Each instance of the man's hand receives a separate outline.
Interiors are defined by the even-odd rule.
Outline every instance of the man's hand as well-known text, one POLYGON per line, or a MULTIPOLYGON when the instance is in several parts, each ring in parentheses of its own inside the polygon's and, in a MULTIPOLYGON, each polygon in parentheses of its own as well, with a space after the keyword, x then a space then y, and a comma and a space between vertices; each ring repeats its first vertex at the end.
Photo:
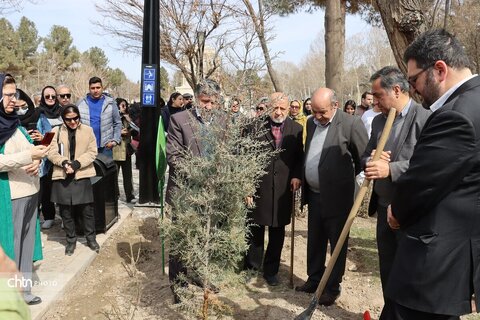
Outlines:
POLYGON ((23 168, 28 175, 33 176, 37 176, 39 173, 40 160, 35 160, 30 164, 28 165, 23 167, 23 168))
POLYGON ((246 197, 245 200, 247 207, 252 207, 254 205, 253 198, 254 197, 248 196, 250 197, 246 197))
POLYGON ((375 161, 371 161, 366 164, 365 173, 366 180, 367 179, 371 180, 378 179, 382 179, 388 177, 390 174, 389 162, 384 160, 377 160, 375 161))
POLYGON ((400 228, 400 226, 397 220, 393 215, 391 208, 391 206, 390 204, 387 208, 387 223, 389 224, 390 228, 396 230, 400 228))
POLYGON ((292 178, 291 181, 291 191, 296 191, 300 188, 301 184, 301 180, 297 178, 292 178))
MULTIPOLYGON (((391 161, 390 157, 391 155, 391 151, 382 151, 381 155, 379 159, 379 160, 383 160, 389 162, 391 161)), ((371 158, 372 160, 375 154, 376 150, 376 149, 373 149, 371 153, 371 158)))

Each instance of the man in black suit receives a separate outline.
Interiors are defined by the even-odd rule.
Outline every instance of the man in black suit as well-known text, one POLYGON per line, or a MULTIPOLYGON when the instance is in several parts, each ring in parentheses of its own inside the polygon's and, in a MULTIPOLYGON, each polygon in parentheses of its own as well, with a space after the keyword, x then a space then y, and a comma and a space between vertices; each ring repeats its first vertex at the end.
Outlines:
POLYGON ((376 233, 382 288, 384 292, 396 250, 398 233, 390 228, 387 222, 387 208, 390 204, 395 191, 395 184, 399 177, 406 171, 417 140, 424 125, 431 112, 412 100, 409 95, 409 84, 404 74, 397 67, 387 66, 374 73, 371 77, 372 87, 371 91, 378 106, 382 113, 374 118, 372 125, 371 137, 362 158, 362 164, 364 168, 366 178, 375 180, 370 204, 369 213, 377 212, 377 222, 376 233), (389 138, 385 146, 381 159, 376 161, 370 161, 373 152, 376 148, 386 122, 386 117, 391 108, 395 109, 397 114, 392 127, 389 138))
POLYGON ((273 157, 265 169, 266 175, 262 177, 260 184, 256 191, 255 198, 248 199, 249 203, 255 201, 255 207, 248 216, 255 225, 250 227, 249 248, 245 261, 245 268, 259 270, 263 262, 263 276, 270 287, 280 284, 277 275, 279 268, 285 233, 285 226, 291 222, 292 195, 301 185, 303 158, 302 126, 288 117, 289 107, 288 97, 280 91, 271 95, 270 106, 271 113, 261 128, 264 133, 257 139, 268 142, 264 149, 271 151, 279 150, 277 154, 273 157), (263 260, 265 226, 268 226, 268 246, 263 260))
MULTIPOLYGON (((302 193, 309 208, 308 219, 307 268, 308 279, 304 285, 296 288, 297 291, 314 293, 324 272, 327 249, 327 243, 330 242, 332 254, 353 203, 355 184, 355 176, 361 171, 360 158, 364 151, 368 141, 368 135, 360 117, 353 117, 343 112, 338 110, 338 101, 334 91, 328 88, 319 88, 312 96, 312 117, 307 120, 306 157, 304 168, 304 189, 302 193)), ((324 292, 319 300, 319 304, 326 305, 332 305, 340 294, 340 286, 345 267, 348 241, 345 241, 324 292)))
POLYGON ((444 29, 425 32, 407 48, 404 57, 408 70, 408 79, 412 89, 422 96, 424 105, 434 111, 427 121, 419 137, 407 171, 398 179, 396 191, 388 217, 388 223, 393 228, 401 228, 405 234, 400 240, 388 283, 386 296, 394 302, 392 312, 382 319, 458 319, 461 314, 471 313, 471 294, 475 293, 477 310, 479 310, 480 280, 480 78, 471 73, 469 60, 461 43, 444 29))

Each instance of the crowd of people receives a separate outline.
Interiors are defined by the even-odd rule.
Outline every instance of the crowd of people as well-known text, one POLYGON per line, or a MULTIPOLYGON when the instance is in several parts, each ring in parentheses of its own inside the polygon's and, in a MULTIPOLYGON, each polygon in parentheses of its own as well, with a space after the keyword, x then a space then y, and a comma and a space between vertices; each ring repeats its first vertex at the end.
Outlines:
MULTIPOLYGON (((165 200, 172 207, 172 195, 175 191, 176 162, 188 152, 199 158, 209 153, 199 139, 212 122, 235 123, 244 116, 262 119, 254 137, 265 142, 265 149, 278 152, 271 160, 254 194, 245 195, 246 206, 252 206, 248 216, 254 224, 247 238, 248 245, 243 268, 261 272, 268 286, 277 286, 281 281, 278 275, 286 227, 291 221, 291 209, 296 193, 300 192, 303 205, 308 205, 307 260, 308 280, 294 290, 309 293, 315 292, 324 273, 328 247, 333 252, 353 203, 359 174, 374 182, 368 214, 377 216, 376 234, 381 282, 385 304, 379 319, 456 319, 472 310, 472 298, 478 309, 480 303, 476 289, 480 287, 478 248, 480 231, 476 228, 480 212, 480 78, 471 72, 469 60, 460 42, 443 29, 423 33, 407 49, 404 56, 408 74, 393 66, 386 66, 376 71, 370 78, 371 88, 362 94, 360 104, 348 99, 342 106, 335 91, 330 88, 317 88, 308 99, 293 99, 283 92, 276 92, 258 102, 253 113, 242 112, 242 97, 231 97, 225 117, 214 117, 211 110, 220 107, 222 99, 220 86, 211 79, 201 79, 194 89, 194 94, 173 92, 160 113, 167 134, 166 151, 169 173, 165 200), (380 160, 372 160, 386 123, 386 117, 392 107, 397 113, 380 160), (413 94, 421 98, 421 105, 412 98, 413 94), (265 231, 268 230, 268 243, 265 250, 265 231)), ((100 248, 95 238, 92 189, 89 178, 96 174, 92 163, 99 154, 116 162, 123 175, 126 202, 134 202, 131 155, 135 152, 134 141, 140 134, 139 123, 132 120, 128 102, 121 98, 115 100, 104 92, 101 79, 93 76, 89 82, 89 93, 75 105, 70 102, 72 96, 67 86, 47 86, 42 90, 38 107, 16 84, 12 75, 1 75, 0 137, 0 221, 0 245, 26 278, 31 278, 33 261, 42 258, 37 209, 43 214, 42 228, 51 228, 58 205, 66 236, 65 254, 73 255, 77 239, 75 217, 80 217, 88 247, 97 252, 100 248), (44 142, 50 131, 54 133, 52 142, 44 142)), ((340 295, 348 248, 348 239, 342 245, 340 253, 318 303, 326 306, 334 304, 340 295)), ((169 258, 169 278, 173 284, 187 272, 178 255, 169 258)), ((24 300, 30 305, 42 302, 28 287, 23 289, 24 300)), ((175 302, 180 299, 174 291, 175 302)))
MULTIPOLYGON (((241 116, 262 117, 262 133, 255 138, 268 142, 265 148, 281 152, 268 165, 255 194, 246 196, 247 205, 255 204, 249 215, 254 224, 247 239, 249 248, 245 256, 244 268, 261 272, 268 286, 277 286, 281 281, 278 274, 286 227, 291 221, 290 209, 296 191, 301 189, 302 203, 308 205, 307 262, 308 281, 294 289, 300 292, 314 293, 324 273, 328 244, 333 252, 353 203, 356 186, 356 176, 360 175, 374 182, 368 214, 377 216, 376 234, 384 303, 380 319, 459 319, 460 315, 472 312, 472 302, 479 306, 477 289, 479 285, 478 250, 479 231, 476 227, 480 211, 480 145, 479 78, 471 73, 469 60, 462 46, 454 36, 442 29, 425 32, 411 44, 405 53, 407 76, 398 67, 386 66, 376 71, 370 78, 371 89, 363 93, 359 104, 349 99, 341 109, 335 90, 320 87, 305 101, 290 98, 284 92, 277 92, 259 102, 253 114, 241 113, 241 97, 232 98, 228 112, 233 123, 241 116), (393 108, 396 114, 387 142, 379 160, 372 160, 386 123, 387 114, 393 108), (264 234, 267 229, 269 234, 266 249, 264 234), (420 98, 422 105, 412 99, 412 94, 420 98)), ((169 102, 169 123, 164 123, 167 128, 167 157, 170 168, 167 203, 175 189, 175 162, 189 150, 193 156, 203 157, 206 153, 198 132, 213 122, 226 121, 212 118, 211 112, 222 99, 218 85, 210 80, 201 80, 195 89, 195 102, 191 110, 178 111, 180 93, 174 93, 169 102)), ((343 243, 337 260, 318 303, 326 306, 334 304, 340 295, 349 239, 343 243)), ((186 271, 179 256, 170 257, 170 279, 173 283, 186 271)), ((175 302, 180 301, 174 290, 175 302)))
POLYGON ((131 157, 135 151, 132 141, 132 136, 138 136, 140 132, 139 126, 129 117, 127 100, 120 98, 114 99, 104 92, 101 79, 93 76, 88 82, 88 93, 77 104, 72 104, 72 95, 68 86, 62 84, 56 87, 48 85, 42 89, 36 105, 23 89, 18 88, 13 76, 9 74, 0 74, 1 93, 0 124, 0 191, 1 195, 0 226, 0 246, 7 257, 13 260, 23 276, 25 285, 22 289, 24 301, 31 306, 42 302, 41 298, 31 293, 33 262, 43 259, 40 229, 49 229, 55 224, 55 214, 59 212, 66 237, 65 255, 74 255, 79 232, 83 234, 90 249, 98 253, 101 248, 96 240, 94 209, 94 199, 91 178, 96 176, 94 162, 101 154, 103 161, 114 161, 122 171, 126 202, 136 202, 133 186, 131 157))

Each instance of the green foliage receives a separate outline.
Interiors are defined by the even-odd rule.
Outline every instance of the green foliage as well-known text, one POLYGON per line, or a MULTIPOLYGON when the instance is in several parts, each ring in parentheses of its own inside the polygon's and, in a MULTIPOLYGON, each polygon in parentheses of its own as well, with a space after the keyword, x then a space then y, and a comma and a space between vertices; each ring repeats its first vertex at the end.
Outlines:
POLYGON ((170 87, 168 73, 166 69, 162 66, 160 66, 160 77, 159 75, 160 83, 160 88, 167 89, 170 87))
POLYGON ((126 76, 123 71, 118 68, 112 69, 108 68, 107 73, 107 77, 106 81, 110 87, 114 89, 117 88, 123 84, 126 80, 126 76))
POLYGON ((73 44, 73 39, 68 28, 58 25, 54 25, 51 29, 50 33, 43 40, 43 41, 47 56, 51 59, 54 59, 58 70, 65 70, 69 67, 74 63, 79 61, 80 53, 73 44))
POLYGON ((90 49, 83 53, 96 69, 101 70, 105 70, 107 66, 109 61, 105 53, 101 48, 95 47, 91 47, 90 49))
POLYGON ((245 197, 253 195, 272 153, 265 152, 264 146, 266 142, 256 141, 252 135, 242 135, 244 127, 253 125, 251 120, 240 118, 233 123, 224 112, 216 110, 214 119, 225 119, 227 122, 215 121, 201 129, 198 138, 205 152, 202 157, 194 156, 189 150, 185 151, 175 164, 176 176, 175 181, 178 187, 173 195, 172 224, 165 219, 161 223, 161 229, 168 239, 170 254, 178 255, 189 270, 194 270, 205 286, 205 295, 192 300, 191 290, 179 287, 177 293, 183 295, 182 302, 189 305, 188 310, 198 310, 212 299, 206 289, 211 283, 218 285, 229 279, 232 272, 237 269, 247 249, 246 235, 248 231, 247 213, 249 209, 245 203, 245 197))
POLYGON ((34 70, 34 58, 37 52, 38 47, 41 40, 38 35, 38 31, 37 30, 34 22, 23 16, 20 21, 19 27, 17 29, 17 33, 19 41, 18 49, 18 58, 24 66, 23 74, 27 75, 34 70))
POLYGON ((18 52, 17 50, 19 43, 18 36, 13 27, 11 23, 7 19, 3 18, 0 21, 0 30, 2 30, 2 35, 0 38, 0 70, 7 72, 16 73, 23 68, 22 62, 17 59, 18 52))

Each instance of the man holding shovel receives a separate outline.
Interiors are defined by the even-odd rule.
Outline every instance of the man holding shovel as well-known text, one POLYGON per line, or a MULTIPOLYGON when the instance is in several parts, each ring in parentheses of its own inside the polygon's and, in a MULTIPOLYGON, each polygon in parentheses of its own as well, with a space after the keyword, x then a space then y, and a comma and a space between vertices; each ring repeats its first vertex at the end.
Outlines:
MULTIPOLYGON (((308 206, 308 232, 307 255, 307 269, 308 279, 302 286, 296 287, 296 291, 311 293, 315 292, 325 270, 325 264, 328 242, 332 253, 341 233, 349 212, 353 204, 355 184, 355 176, 361 171, 360 158, 364 151, 368 141, 367 132, 360 118, 351 116, 338 110, 338 102, 335 92, 328 88, 320 88, 315 91, 312 97, 312 117, 307 121, 306 158, 304 169, 303 197, 308 206)), ((332 305, 340 294, 340 285, 345 268, 347 249, 347 241, 345 241, 324 292, 317 302, 323 305, 332 305)))
POLYGON ((408 169, 398 180, 387 221, 392 228, 401 228, 405 235, 400 240, 386 289, 386 296, 394 303, 390 313, 381 319, 436 319, 447 320, 460 319, 460 315, 471 312, 471 297, 475 293, 477 310, 479 309, 480 285, 480 227, 480 78, 471 72, 469 59, 462 44, 453 35, 442 29, 429 31, 419 36, 405 51, 404 60, 407 64, 409 82, 412 89, 423 97, 424 107, 429 107, 433 112, 425 124, 416 144, 408 169))
POLYGON ((409 85, 405 76, 397 67, 387 66, 374 73, 370 79, 372 83, 372 92, 374 99, 382 113, 374 118, 372 125, 371 137, 362 158, 366 178, 375 181, 369 208, 369 214, 377 213, 377 224, 376 233, 382 288, 384 292, 397 248, 397 238, 400 236, 397 231, 390 228, 387 222, 387 208, 390 204, 395 191, 395 184, 399 177, 407 170, 414 147, 424 125, 431 112, 412 100, 409 95, 409 85), (380 160, 371 161, 372 155, 377 146, 380 137, 384 129, 388 113, 391 108, 396 109, 396 116, 391 131, 380 160))

